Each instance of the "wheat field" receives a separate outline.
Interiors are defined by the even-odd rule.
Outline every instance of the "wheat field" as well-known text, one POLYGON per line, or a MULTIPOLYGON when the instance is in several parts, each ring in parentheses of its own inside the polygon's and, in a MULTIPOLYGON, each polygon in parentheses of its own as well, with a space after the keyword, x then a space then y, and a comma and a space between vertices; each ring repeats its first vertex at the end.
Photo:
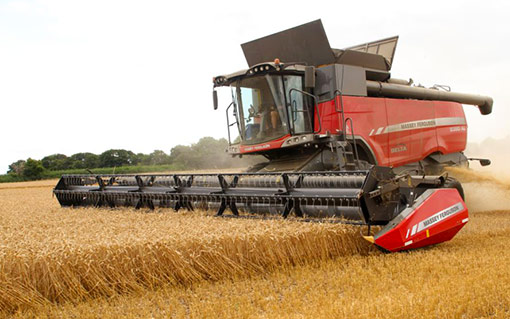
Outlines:
POLYGON ((55 181, 34 182, 0 185, 0 316, 20 318, 40 317, 55 318, 181 317, 198 318, 210 317, 271 318, 329 317, 350 318, 510 318, 510 254, 507 247, 510 240, 510 182, 472 172, 454 171, 464 182, 471 215, 469 224, 451 241, 430 248, 396 254, 383 254, 367 244, 360 236, 360 228, 346 225, 316 224, 287 221, 237 220, 213 218, 201 213, 176 213, 170 210, 140 211, 129 209, 62 209, 50 194, 55 181))
POLYGON ((77 302, 92 298, 105 297, 153 289, 161 285, 186 286, 204 280, 213 281, 270 272, 282 266, 292 266, 355 254, 367 254, 370 250, 369 246, 359 238, 358 230, 344 225, 320 224, 280 221, 218 219, 202 213, 178 213, 168 210, 150 212, 131 209, 61 209, 51 195, 51 188, 41 182, 18 186, 8 185, 0 191, 1 215, 0 250, 0 307, 7 311, 21 310, 50 303, 77 302))

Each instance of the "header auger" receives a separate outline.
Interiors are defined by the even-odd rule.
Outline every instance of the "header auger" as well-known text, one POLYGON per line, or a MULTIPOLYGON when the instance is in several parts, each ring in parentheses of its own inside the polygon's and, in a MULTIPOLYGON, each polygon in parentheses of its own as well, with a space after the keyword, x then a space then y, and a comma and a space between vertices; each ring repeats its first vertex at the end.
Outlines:
MULTIPOLYGON (((265 37, 242 45, 250 68, 235 73, 214 77, 214 108, 218 108, 217 87, 231 88, 232 102, 226 109, 229 140, 228 152, 234 156, 255 154, 265 156, 268 161, 254 166, 244 173, 229 174, 88 175, 63 175, 53 192, 62 206, 146 207, 153 209, 157 207, 193 210, 197 208, 215 210, 217 216, 284 218, 291 216, 297 220, 337 222, 368 226, 369 233, 364 237, 385 251, 398 251, 426 246, 451 239, 468 222, 468 211, 463 199, 462 186, 443 171, 446 166, 466 166, 468 161, 462 152, 466 146, 467 126, 461 103, 477 105, 483 115, 492 112, 492 98, 451 92, 443 86, 428 88, 412 86, 412 82, 391 78, 390 71, 398 36, 341 50, 331 48, 321 23, 319 20, 265 37), (370 227, 376 225, 381 228, 376 235, 370 235, 370 227)), ((480 159, 481 164, 488 164, 488 160, 480 159)))

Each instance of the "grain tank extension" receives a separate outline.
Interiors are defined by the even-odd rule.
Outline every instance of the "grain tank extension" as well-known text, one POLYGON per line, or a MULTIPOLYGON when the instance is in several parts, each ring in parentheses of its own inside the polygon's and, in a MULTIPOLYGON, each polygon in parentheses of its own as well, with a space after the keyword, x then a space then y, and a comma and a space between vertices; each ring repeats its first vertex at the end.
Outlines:
MULTIPOLYGON (((483 115, 491 114, 493 102, 490 97, 452 92, 449 87, 439 85, 429 88, 413 85, 413 81, 392 78, 390 73, 398 36, 343 49, 332 49, 321 22, 318 20, 243 44, 242 48, 248 64, 247 69, 213 78, 213 108, 218 109, 218 88, 229 88, 232 102, 225 108, 229 141, 227 152, 233 156, 263 155, 267 160, 250 168, 246 172, 233 174, 84 175, 63 175, 53 191, 62 206, 157 207, 192 210, 196 208, 214 209, 217 216, 252 217, 261 215, 265 218, 293 218, 304 221, 339 222, 365 226, 367 240, 386 251, 399 251, 432 245, 451 239, 469 221, 462 186, 444 171, 448 166, 467 166, 469 159, 463 154, 467 140, 467 125, 462 104, 477 106, 483 115), (371 233, 371 226, 379 226, 377 234, 371 233)), ((483 166, 491 163, 486 159, 478 159, 483 166)))

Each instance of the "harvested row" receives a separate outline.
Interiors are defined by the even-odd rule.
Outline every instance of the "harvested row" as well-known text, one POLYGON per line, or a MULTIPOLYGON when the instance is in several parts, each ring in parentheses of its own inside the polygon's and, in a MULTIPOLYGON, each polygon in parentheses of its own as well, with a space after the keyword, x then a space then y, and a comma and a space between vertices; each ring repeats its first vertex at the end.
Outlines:
POLYGON ((60 209, 47 188, 24 190, 0 190, 0 198, 2 202, 0 228, 0 309, 9 312, 49 303, 76 302, 99 297, 104 297, 133 292, 140 292, 163 285, 186 286, 205 280, 211 281, 262 274, 278 268, 307 264, 354 254, 367 254, 372 251, 359 234, 359 228, 342 225, 318 224, 284 221, 229 220, 188 213, 177 214, 167 209, 164 213, 149 213, 130 210, 82 209, 72 210, 60 209), (23 201, 23 195, 28 192, 33 195, 31 201, 23 201))

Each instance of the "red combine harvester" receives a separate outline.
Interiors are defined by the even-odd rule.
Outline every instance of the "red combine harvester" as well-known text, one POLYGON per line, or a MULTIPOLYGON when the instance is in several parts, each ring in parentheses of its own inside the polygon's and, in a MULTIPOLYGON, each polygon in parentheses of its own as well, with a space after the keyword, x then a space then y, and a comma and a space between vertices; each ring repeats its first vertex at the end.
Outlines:
MULTIPOLYGON (((469 159, 462 153, 466 146, 467 126, 462 104, 476 105, 484 116, 491 113, 493 101, 490 97, 452 92, 445 86, 424 87, 413 86, 413 82, 391 78, 390 71, 398 36, 341 50, 331 48, 321 22, 318 20, 241 45, 250 68, 231 74, 214 77, 214 87, 231 87, 232 101, 226 109, 229 140, 228 152, 234 156, 263 155, 267 161, 250 168, 248 172, 235 174, 96 175, 64 175, 53 191, 62 206, 119 206, 188 208, 215 208, 221 217, 228 207, 234 216, 264 214, 268 218, 279 216, 286 218, 291 214, 304 221, 326 221, 368 226, 367 239, 383 250, 398 251, 422 247, 448 241, 468 222, 468 213, 461 184, 446 174, 444 168, 450 166, 467 166, 469 159), (379 225, 381 230, 372 235, 370 226, 379 225)), ((214 109, 218 107, 217 91, 213 90, 214 109)), ((491 163, 485 159, 477 159, 483 166, 491 163)))

